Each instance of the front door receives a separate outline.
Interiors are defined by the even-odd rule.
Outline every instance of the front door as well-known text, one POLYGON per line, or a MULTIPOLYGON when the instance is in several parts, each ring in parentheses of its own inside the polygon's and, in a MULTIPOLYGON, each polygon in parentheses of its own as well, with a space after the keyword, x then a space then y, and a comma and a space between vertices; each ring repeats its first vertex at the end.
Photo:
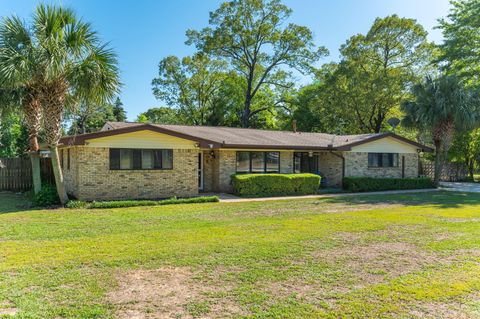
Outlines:
POLYGON ((204 167, 203 160, 203 154, 204 153, 200 152, 198 154, 198 188, 201 192, 204 188, 204 180, 203 165, 204 167))
POLYGON ((295 173, 309 173, 318 174, 319 172, 319 158, 318 154, 311 153, 305 152, 295 152, 294 154, 295 168, 295 173))

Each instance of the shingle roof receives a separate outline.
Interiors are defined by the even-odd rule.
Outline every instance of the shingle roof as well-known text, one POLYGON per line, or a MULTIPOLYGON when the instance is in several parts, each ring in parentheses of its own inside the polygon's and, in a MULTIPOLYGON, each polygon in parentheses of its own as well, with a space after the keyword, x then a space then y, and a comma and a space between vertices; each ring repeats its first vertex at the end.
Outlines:
POLYGON ((149 129, 176 136, 201 142, 203 147, 226 148, 262 148, 293 149, 347 149, 351 146, 360 144, 387 136, 391 136, 418 147, 419 149, 428 150, 429 148, 425 146, 390 133, 365 134, 355 135, 336 135, 321 133, 314 133, 285 131, 263 130, 259 129, 203 126, 171 125, 122 122, 107 122, 104 127, 100 132, 67 137, 61 140, 66 144, 76 140, 81 142, 89 139, 121 133, 145 129, 149 129))

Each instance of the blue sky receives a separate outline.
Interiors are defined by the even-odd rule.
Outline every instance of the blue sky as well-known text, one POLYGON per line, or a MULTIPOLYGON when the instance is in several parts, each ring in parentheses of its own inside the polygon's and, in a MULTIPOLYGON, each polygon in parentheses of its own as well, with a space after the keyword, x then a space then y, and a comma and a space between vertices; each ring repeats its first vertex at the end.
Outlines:
MULTIPOLYGON (((45 3, 61 4, 73 8, 86 21, 91 22, 104 41, 109 41, 118 55, 122 81, 124 85, 120 96, 127 111, 129 120, 134 120, 138 114, 151 107, 164 105, 161 101, 157 101, 152 94, 151 81, 157 74, 157 65, 162 58, 169 55, 184 56, 193 53, 193 48, 185 45, 185 31, 190 28, 199 29, 208 25, 208 13, 216 9, 222 1, 214 0, 115 0, 52 0, 45 3)), ((294 10, 290 22, 308 26, 314 32, 316 44, 326 46, 330 51, 330 56, 323 59, 321 63, 337 60, 339 55, 338 49, 351 35, 367 32, 376 17, 382 17, 395 13, 402 17, 415 18, 427 29, 431 41, 442 42, 441 31, 432 29, 437 25, 437 19, 446 15, 449 8, 449 0, 284 0, 284 3, 294 10)), ((15 14, 28 19, 35 7, 41 1, 27 0, 0 0, 0 16, 15 14)))

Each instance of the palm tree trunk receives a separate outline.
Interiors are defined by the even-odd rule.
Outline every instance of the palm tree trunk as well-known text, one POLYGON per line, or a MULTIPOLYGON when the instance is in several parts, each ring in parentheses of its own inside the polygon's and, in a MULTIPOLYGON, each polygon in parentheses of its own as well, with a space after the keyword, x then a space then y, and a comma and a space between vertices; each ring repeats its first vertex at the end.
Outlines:
POLYGON ((58 148, 55 146, 50 146, 50 150, 52 162, 52 166, 54 174, 57 191, 60 199, 61 204, 64 205, 68 202, 68 197, 66 191, 63 174, 59 159, 58 152, 58 148))
POLYGON ((32 97, 30 98, 24 107, 24 111, 26 124, 28 128, 28 134, 29 150, 32 167, 32 176, 34 193, 37 194, 41 189, 41 181, 40 160, 38 152, 39 150, 38 137, 41 125, 41 113, 42 115, 40 104, 38 100, 32 97))
POLYGON ((41 176, 40 157, 38 153, 39 152, 31 152, 30 155, 32 169, 33 189, 35 194, 39 193, 41 189, 41 176))

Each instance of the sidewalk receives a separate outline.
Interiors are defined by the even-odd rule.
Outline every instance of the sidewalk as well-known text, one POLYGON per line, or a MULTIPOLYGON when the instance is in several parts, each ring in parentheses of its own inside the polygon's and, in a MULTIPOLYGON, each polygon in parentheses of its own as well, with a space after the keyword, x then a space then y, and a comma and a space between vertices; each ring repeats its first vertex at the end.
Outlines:
POLYGON ((352 193, 321 194, 314 195, 294 196, 273 197, 251 198, 243 198, 239 197, 229 194, 221 193, 223 194, 215 194, 220 197, 220 202, 228 203, 231 202, 250 202, 267 201, 284 200, 307 199, 314 199, 329 198, 349 196, 362 196, 375 195, 398 194, 418 193, 438 191, 438 189, 416 189, 414 190, 402 190, 384 191, 374 192, 352 193))

